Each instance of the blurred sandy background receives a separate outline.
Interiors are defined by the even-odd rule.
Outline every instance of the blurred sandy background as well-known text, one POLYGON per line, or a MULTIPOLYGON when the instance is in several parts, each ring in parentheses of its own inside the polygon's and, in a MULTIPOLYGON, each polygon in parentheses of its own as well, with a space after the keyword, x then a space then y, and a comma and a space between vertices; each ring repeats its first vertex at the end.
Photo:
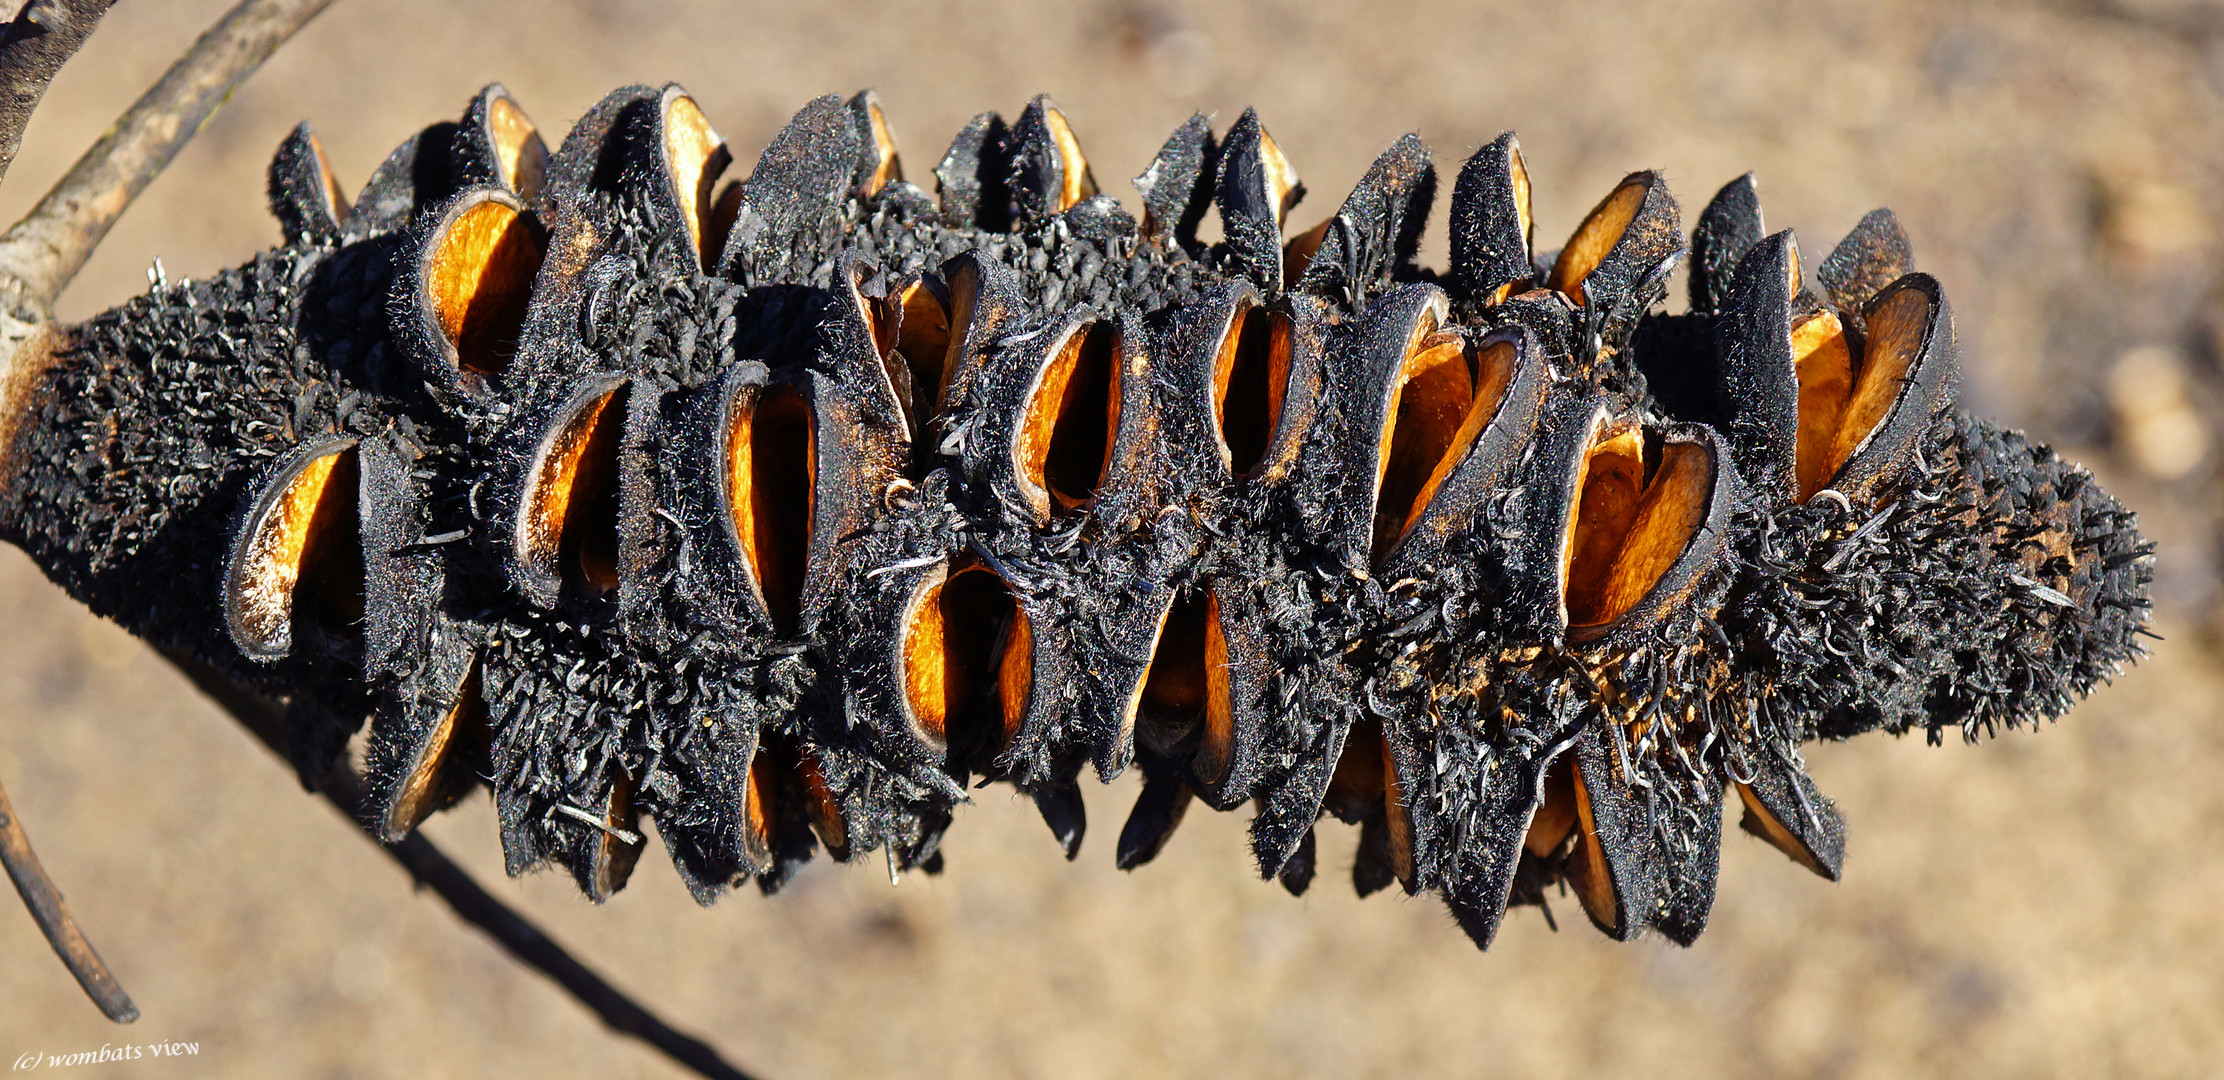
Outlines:
MULTIPOLYGON (((2219 506, 2219 215, 2224 213, 2224 6, 2176 0, 2040 4, 1625 2, 1590 5, 1356 4, 714 3, 343 0, 254 78, 127 217, 61 308, 79 318, 144 288, 151 257, 187 276, 239 261, 277 236, 261 205, 264 162, 293 123, 310 118, 351 187, 416 126, 454 115, 483 82, 504 80, 553 137, 610 87, 675 79, 690 88, 745 161, 797 105, 821 93, 877 86, 918 177, 969 115, 1050 91, 1067 110, 1108 190, 1137 205, 1125 182, 1193 108, 1231 120, 1254 103, 1313 189, 1298 223, 1326 216, 1379 150, 1410 129, 1430 139, 1444 171, 1506 127, 1522 133, 1550 245, 1626 170, 1665 167, 1690 213, 1739 171, 1758 169, 1771 227, 1798 227, 1812 259, 1873 205, 1894 206, 1957 306, 1972 402, 2067 448, 2134 504, 2162 545, 2163 642, 2151 660, 2052 729, 1974 749, 1874 738, 1812 751, 1813 769, 1853 823, 1847 881, 1829 886, 1733 828, 1712 928, 1695 949, 1606 943, 1563 901, 1557 934, 1532 910, 1513 915, 1494 953, 1478 955, 1432 902, 1348 895, 1349 832, 1325 828, 1323 881, 1302 901, 1252 878, 1238 818, 1197 812, 1158 862, 1131 876, 1109 865, 1134 778, 1091 792, 1092 833, 1077 866, 1063 864, 1031 809, 994 790, 959 818, 939 880, 818 864, 775 901, 743 894, 701 911, 657 855, 600 911, 555 876, 508 882, 483 800, 431 823, 430 836, 618 984, 764 1077, 1433 1076, 2224 1076, 2224 714, 2213 631, 2219 506)), ((199 1058, 84 1067, 139 1075, 312 1077, 677 1076, 453 918, 147 651, 66 600, 12 549, 0 560, 0 772, 43 857, 146 1017, 115 1029, 86 1004, 12 900, 0 901, 0 1060, 159 1040, 198 1041, 199 1058)), ((225 6, 218 0, 127 0, 53 87, 0 201, 12 218, 225 6)))

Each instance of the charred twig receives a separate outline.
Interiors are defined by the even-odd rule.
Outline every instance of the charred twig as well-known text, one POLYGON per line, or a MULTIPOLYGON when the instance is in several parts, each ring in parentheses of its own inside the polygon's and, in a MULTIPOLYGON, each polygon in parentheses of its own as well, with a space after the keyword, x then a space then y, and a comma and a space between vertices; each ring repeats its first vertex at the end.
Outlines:
POLYGON ((86 993, 112 1022, 129 1023, 139 1019, 140 1012, 103 962, 68 911, 61 894, 47 876, 7 798, 4 788, 0 788, 0 861, 46 939, 86 993))
POLYGON ((0 236, 0 278, 9 278, 19 304, 46 309, 70 282, 120 215, 229 96, 235 87, 304 24, 333 0, 243 0, 206 33, 88 150, 25 218, 0 236))
MULTIPOLYGON (((480 887, 469 874, 418 832, 397 843, 379 845, 421 885, 435 892, 462 918, 491 936, 508 954, 550 978, 614 1030, 638 1038, 695 1073, 718 1080, 750 1080, 750 1076, 724 1060, 714 1048, 671 1027, 571 955, 531 921, 480 887)), ((184 654, 166 653, 170 660, 208 696, 281 757, 285 710, 277 703, 235 683, 211 667, 184 654)), ((324 781, 321 794, 359 829, 366 820, 363 793, 354 773, 340 768, 324 781)), ((377 842, 375 834, 365 828, 365 835, 377 842)))
POLYGON ((23 5, 0 35, 0 179, 4 177, 20 147, 22 135, 49 84, 64 63, 84 44, 114 0, 34 0, 23 5))

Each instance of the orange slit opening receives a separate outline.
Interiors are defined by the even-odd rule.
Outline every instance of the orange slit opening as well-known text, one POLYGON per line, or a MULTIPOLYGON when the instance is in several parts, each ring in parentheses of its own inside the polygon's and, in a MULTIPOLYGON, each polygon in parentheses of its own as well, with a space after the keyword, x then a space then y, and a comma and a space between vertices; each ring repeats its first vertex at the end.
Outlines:
POLYGON ((311 150, 333 219, 336 223, 347 218, 351 207, 346 194, 335 176, 318 137, 312 133, 309 138, 311 150))
POLYGON ((419 826, 430 814, 475 782, 489 751, 491 735, 486 704, 482 695, 479 662, 474 659, 452 705, 446 710, 421 747, 417 760, 386 817, 384 839, 394 843, 419 826))
POLYGON ((1297 203, 1302 194, 1302 187, 1296 170, 1273 138, 1262 127, 1260 131, 1260 161, 1264 171, 1269 202, 1274 209, 1275 219, 1278 228, 1284 224, 1287 214, 1297 203))
POLYGON ((967 725, 976 719, 972 714, 1008 660, 1000 655, 1017 606, 1000 577, 983 567, 970 567, 924 589, 905 625, 904 654, 905 693, 921 735, 932 743, 946 747, 953 737, 968 734, 967 725))
POLYGON ((1382 766, 1387 843, 1395 875, 1404 887, 1412 890, 1416 878, 1412 822, 1406 811, 1403 786, 1386 730, 1379 730, 1375 739, 1382 766))
POLYGON ((1404 806, 1404 793, 1386 731, 1378 719, 1365 715, 1351 725, 1323 801, 1323 808, 1344 822, 1362 822, 1378 801, 1385 812, 1387 850, 1398 880, 1410 889, 1415 876, 1412 825, 1404 806))
POLYGON ((1662 444, 1650 454, 1641 428, 1630 427, 1595 435, 1578 472, 1578 498, 1568 528, 1565 552, 1565 604, 1570 626, 1601 626, 1621 618, 1650 592, 1691 542, 1705 518, 1712 495, 1714 465, 1706 445, 1681 441, 1662 444))
POLYGON ((361 536, 359 506, 360 475, 358 455, 352 448, 337 455, 319 494, 301 549, 299 577, 293 592, 291 617, 296 636, 307 627, 324 637, 326 648, 342 648, 358 640, 365 607, 365 565, 361 536))
POLYGON ((625 423, 627 387, 619 387, 591 408, 581 422, 588 428, 577 451, 569 476, 555 480, 569 489, 563 500, 558 556, 567 586, 584 596, 597 597, 611 595, 618 588, 619 544, 618 534, 620 469, 619 457, 625 423))
POLYGON ((667 103, 664 128, 665 158, 679 205, 702 264, 707 265, 718 256, 706 243, 715 205, 712 194, 716 181, 732 158, 725 145, 694 101, 683 95, 672 95, 667 103))
POLYGON ((1108 471, 1120 413, 1120 353, 1117 330, 1105 323, 1092 323, 1073 332, 1042 372, 1038 388, 1022 419, 1018 450, 1022 478, 1048 494, 1052 517, 1069 515, 1090 506, 1108 471))
POLYGON ((806 746, 799 753, 798 767, 804 793, 809 801, 810 822, 814 832, 831 857, 837 861, 846 861, 850 853, 846 818, 826 779, 820 757, 806 746))
POLYGON ((1550 855, 1565 840, 1576 826, 1576 812, 1572 773, 1574 763, 1572 756, 1563 754, 1548 770, 1545 786, 1545 799, 1533 816, 1524 843, 1526 850, 1535 857, 1542 858, 1550 855))
POLYGON ((1518 146, 1513 146, 1509 156, 1509 168, 1512 191, 1516 207, 1517 218, 1523 241, 1525 251, 1533 248, 1534 223, 1533 218, 1531 181, 1518 146))
POLYGON ((1233 717, 1227 642, 1215 591, 1207 584, 1182 593, 1169 605, 1144 682, 1143 695, 1158 710, 1201 721, 1203 728, 1196 754, 1199 777, 1213 783, 1224 777, 1232 757, 1233 717))
POLYGON ((759 871, 769 869, 778 826, 777 774, 770 745, 760 742, 749 767, 744 797, 743 842, 744 851, 759 871))
POLYGON ((865 193, 868 197, 881 191, 887 184, 902 180, 903 176, 897 142, 879 104, 873 103, 868 106, 869 120, 875 153, 875 168, 867 181, 865 193))
POLYGON ((1793 329, 1791 340, 1798 391, 1798 424, 1796 440, 1795 469, 1799 500, 1804 501, 1829 485, 1839 463, 1832 462, 1832 448, 1852 392, 1854 362, 1844 325, 1834 312, 1824 311, 1806 319, 1793 329))
POLYGON ((1417 523, 1441 484, 1460 463, 1493 416, 1511 378, 1514 353, 1511 343, 1499 342, 1480 352, 1470 349, 1456 333, 1434 333, 1425 325, 1408 349, 1398 389, 1393 393, 1389 422, 1382 433, 1378 491, 1371 546, 1378 561, 1417 523))
POLYGON ((599 902, 613 895, 624 887, 638 861, 644 844, 626 842, 617 835, 618 831, 634 832, 640 822, 634 809, 634 784, 623 770, 613 765, 603 822, 607 827, 596 835, 592 870, 594 887, 592 897, 599 902))
POLYGON ((728 238, 741 210, 744 192, 740 181, 730 181, 720 191, 708 214, 701 245, 706 270, 712 268, 723 253, 728 238))
POLYGON ((1215 368, 1214 401, 1221 439, 1228 452, 1231 471, 1237 476, 1245 476, 1257 469, 1270 449, 1288 392, 1292 350, 1292 332, 1289 317, 1247 304, 1236 313, 1219 349, 1215 368))
POLYGON ((950 315, 932 289, 923 280, 906 287, 900 294, 879 302, 874 328, 878 347, 915 443, 923 441, 940 407, 940 397, 952 341, 950 315))
POLYGON ((798 612, 806 575, 815 494, 816 464, 814 418, 807 402, 791 386, 765 388, 753 401, 740 407, 728 434, 729 487, 736 532, 768 610, 777 617, 792 617, 798 612))
POLYGON ((433 245, 424 279, 429 303, 462 368, 486 375, 504 371, 514 357, 531 298, 533 283, 545 252, 524 214, 491 198, 462 211, 433 245))
POLYGON ((1866 340, 1849 399, 1830 448, 1830 473, 1833 478, 1890 412, 1921 353, 1931 316, 1931 299, 1920 289, 1903 287, 1869 312, 1866 322, 1866 340))
POLYGON ((1370 714, 1354 721, 1348 732, 1323 801, 1324 808, 1339 819, 1348 822, 1360 821, 1384 798, 1386 789, 1384 749, 1380 721, 1370 714))
POLYGON ((1575 809, 1576 841, 1567 866, 1570 882, 1587 914, 1599 925, 1619 928, 1623 921, 1610 867, 1599 839, 1591 797, 1580 768, 1571 768, 1569 772, 1575 809))
POLYGON ((1062 166, 1062 185, 1056 210, 1061 213, 1084 200, 1096 195, 1098 191, 1085 156, 1065 117, 1059 110, 1045 107, 1044 118, 1060 157, 1062 166))
POLYGON ((997 694, 1002 730, 1002 747, 1009 747, 1016 737, 1026 718, 1031 691, 1033 674, 1031 625, 1024 610, 1015 605, 999 646, 997 694))
POLYGON ((1649 185, 1641 180, 1626 180, 1590 212, 1557 257, 1548 279, 1548 287, 1562 293, 1579 307, 1586 302, 1584 282, 1615 247, 1636 217, 1649 191, 1649 185))
POLYGON ((915 402, 923 400, 925 404, 916 411, 931 419, 953 404, 949 399, 952 384, 957 378, 965 360, 966 337, 976 311, 981 285, 978 269, 962 263, 945 281, 948 296, 947 345, 942 363, 936 370, 934 382, 926 384, 914 383, 913 397, 915 402))
POLYGON ((230 585, 235 624, 258 641, 272 647, 280 635, 290 635, 305 555, 341 455, 349 451, 339 451, 305 463, 260 521, 253 523, 253 530, 230 585))
POLYGON ((489 106, 487 120, 503 181, 525 202, 530 203, 537 195, 542 185, 549 154, 535 126, 518 105, 507 97, 494 97, 489 106))

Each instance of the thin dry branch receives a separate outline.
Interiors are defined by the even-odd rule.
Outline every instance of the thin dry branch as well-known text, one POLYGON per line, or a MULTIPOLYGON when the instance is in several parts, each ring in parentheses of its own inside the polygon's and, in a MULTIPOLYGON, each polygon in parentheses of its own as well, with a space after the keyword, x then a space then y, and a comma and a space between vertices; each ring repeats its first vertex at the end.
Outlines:
POLYGON ((89 149, 24 219, 0 236, 0 277, 21 305, 40 311, 50 308, 126 208, 228 98, 236 86, 300 28, 334 0, 243 0, 206 33, 89 149))
POLYGON ((141 1013, 102 961, 69 912, 61 894, 47 876, 7 798, 4 788, 0 788, 0 861, 44 936, 85 992, 111 1021, 127 1024, 138 1019, 141 1013))
POLYGON ((63 64, 80 49, 115 0, 33 0, 17 12, 0 35, 0 178, 4 178, 20 147, 22 135, 50 83, 63 64))
MULTIPOLYGON (((369 839, 402 865, 420 886, 432 890, 463 919, 482 930, 514 958, 541 972, 601 1018, 610 1029, 642 1040, 688 1070, 714 1080, 752 1080, 751 1076, 725 1061, 713 1047, 676 1030, 583 964, 532 922, 480 887, 469 874, 418 832, 393 845, 381 844, 372 830, 363 826, 367 818, 360 781, 350 770, 336 769, 323 783, 321 794, 369 839)), ((178 652, 165 655, 208 696, 275 753, 283 757, 285 708, 237 684, 206 664, 178 652)))

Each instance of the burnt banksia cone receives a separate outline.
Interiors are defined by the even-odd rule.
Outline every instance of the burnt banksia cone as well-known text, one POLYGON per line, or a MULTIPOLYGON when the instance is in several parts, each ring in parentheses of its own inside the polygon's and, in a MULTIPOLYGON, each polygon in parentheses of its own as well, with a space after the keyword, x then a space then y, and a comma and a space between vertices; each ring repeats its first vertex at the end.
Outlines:
POLYGON ((561 865, 597 900, 623 887, 653 828, 699 899, 749 880, 773 890, 817 850, 938 871, 940 837, 976 782, 1007 781, 1030 795, 1070 857, 1087 830, 1077 778, 1140 769, 1143 793, 1115 846, 1122 867, 1150 861, 1192 805, 1252 807, 1260 870, 1298 892, 1316 877, 1322 817, 1357 825, 1356 888, 1436 892, 1482 945, 1514 905, 1566 890, 1606 934, 1693 940, 1710 914, 1726 802, 1749 830, 1823 876, 1840 873, 1845 826, 1802 769, 1801 746, 1874 729, 1979 735, 2056 716, 2140 652, 2151 557, 2130 513, 2050 450, 1956 410, 1953 316, 1889 213, 1878 211, 1810 271, 1789 233, 1767 234, 1749 177, 1721 190, 1689 236, 1659 174, 1629 175, 1553 254, 1536 250, 1528 171, 1511 134, 1477 151, 1450 187, 1451 267, 1439 274, 1413 262, 1438 179, 1420 139, 1399 140, 1325 222, 1298 229, 1299 175, 1253 112, 1218 137, 1204 116, 1181 125, 1139 179, 1141 221, 1104 194, 1068 120, 1048 98, 971 122, 918 186, 872 93, 810 102, 747 170, 678 87, 618 90, 552 148, 499 85, 403 145, 350 200, 304 125, 278 151, 269 186, 286 244, 209 280, 169 283, 73 330, 21 392, 26 415, 0 463, 7 535, 95 611, 290 702, 289 745, 305 782, 319 784, 366 721, 373 827, 393 839, 484 783, 492 788, 511 872, 561 865), (1689 309, 1663 313, 1667 279, 1689 264, 1689 309))

